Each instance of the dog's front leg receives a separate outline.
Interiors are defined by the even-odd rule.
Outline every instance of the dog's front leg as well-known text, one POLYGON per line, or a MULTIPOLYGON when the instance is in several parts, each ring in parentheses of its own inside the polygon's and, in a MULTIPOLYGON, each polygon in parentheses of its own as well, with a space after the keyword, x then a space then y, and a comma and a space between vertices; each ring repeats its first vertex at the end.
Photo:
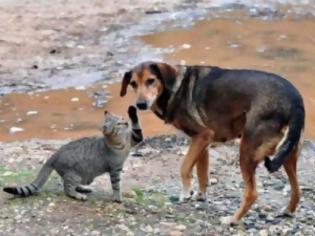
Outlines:
POLYGON ((214 136, 212 131, 207 130, 192 137, 191 144, 188 151, 187 155, 185 157, 181 166, 181 176, 182 180, 183 188, 180 198, 181 202, 182 201, 186 200, 192 197, 190 192, 192 171, 193 167, 196 163, 205 150, 206 148, 210 143, 213 139, 213 135, 214 136))

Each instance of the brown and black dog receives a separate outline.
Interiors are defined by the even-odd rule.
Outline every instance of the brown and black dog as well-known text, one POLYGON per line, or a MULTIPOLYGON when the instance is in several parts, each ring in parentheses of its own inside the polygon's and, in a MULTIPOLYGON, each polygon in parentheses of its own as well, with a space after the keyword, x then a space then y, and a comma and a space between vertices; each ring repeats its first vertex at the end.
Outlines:
POLYGON ((179 129, 191 137, 191 144, 187 154, 181 166, 181 174, 183 186, 182 198, 189 198, 191 184, 190 180, 193 167, 196 166, 199 183, 199 191, 198 195, 200 199, 205 199, 206 189, 208 182, 208 153, 207 148, 211 142, 223 142, 241 136, 240 153, 239 159, 241 171, 245 184, 245 190, 243 200, 240 207, 233 216, 221 218, 222 223, 228 224, 235 223, 243 217, 257 198, 255 178, 255 170, 260 161, 265 161, 265 165, 269 172, 277 171, 283 165, 288 176, 291 187, 291 199, 285 212, 294 213, 300 198, 299 187, 296 172, 296 166, 299 153, 299 144, 304 127, 305 113, 302 97, 291 83, 277 75, 260 71, 248 70, 225 69, 209 66, 171 66, 165 63, 153 62, 145 62, 135 66, 132 70, 125 73, 122 83, 120 95, 125 96, 129 84, 136 94, 136 106, 142 110, 151 109, 159 118, 179 129), (267 156, 274 155, 271 161, 267 156))

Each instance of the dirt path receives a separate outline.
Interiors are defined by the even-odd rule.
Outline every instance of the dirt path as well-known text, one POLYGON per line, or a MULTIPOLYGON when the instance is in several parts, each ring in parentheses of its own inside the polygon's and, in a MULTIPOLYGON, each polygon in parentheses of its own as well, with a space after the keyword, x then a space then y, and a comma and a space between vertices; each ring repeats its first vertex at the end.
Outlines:
MULTIPOLYGON (((240 224, 234 227, 223 227, 219 222, 220 217, 233 213, 240 202, 241 192, 243 186, 240 176, 237 155, 238 145, 232 143, 225 145, 214 146, 209 150, 211 158, 210 185, 208 189, 208 203, 193 202, 177 204, 177 197, 181 187, 178 170, 180 161, 187 148, 187 143, 182 140, 167 137, 148 139, 143 146, 137 150, 137 157, 130 156, 124 168, 123 183, 124 200, 122 204, 115 204, 110 202, 110 185, 108 176, 99 177, 93 184, 95 191, 89 195, 88 201, 83 203, 68 198, 63 195, 60 179, 56 174, 52 176, 39 195, 25 199, 12 199, 9 195, 0 192, 0 235, 155 235, 312 235, 315 230, 313 220, 315 216, 314 207, 314 191, 313 184, 315 163, 313 154, 315 150, 315 143, 305 142, 299 164, 298 173, 302 190, 302 197, 300 205, 294 218, 284 218, 278 217, 281 208, 284 207, 289 197, 289 188, 286 175, 282 171, 270 176, 262 165, 257 169, 259 199, 253 208, 240 224)), ((0 186, 26 183, 32 179, 44 160, 50 156, 64 141, 49 141, 34 140, 22 142, 1 143, 0 150, 0 186)), ((196 188, 196 176, 194 175, 194 188, 196 188)))

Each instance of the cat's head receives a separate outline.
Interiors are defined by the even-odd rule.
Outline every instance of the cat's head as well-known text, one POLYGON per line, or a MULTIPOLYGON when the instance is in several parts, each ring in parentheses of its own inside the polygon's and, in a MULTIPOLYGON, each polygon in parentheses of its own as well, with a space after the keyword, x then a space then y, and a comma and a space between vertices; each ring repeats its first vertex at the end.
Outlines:
POLYGON ((114 114, 108 111, 104 111, 104 121, 102 129, 104 136, 116 142, 120 142, 124 143, 125 142, 127 137, 130 132, 130 124, 122 117, 114 114))

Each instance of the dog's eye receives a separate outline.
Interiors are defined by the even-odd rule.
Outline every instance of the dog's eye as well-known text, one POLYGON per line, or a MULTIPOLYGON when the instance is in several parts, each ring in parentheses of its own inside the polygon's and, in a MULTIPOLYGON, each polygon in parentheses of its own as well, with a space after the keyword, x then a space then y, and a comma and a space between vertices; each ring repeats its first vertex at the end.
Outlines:
POLYGON ((132 87, 132 88, 136 89, 137 87, 137 83, 135 81, 131 81, 133 82, 130 82, 130 84, 132 87))
POLYGON ((149 78, 151 79, 146 80, 146 85, 148 86, 152 85, 155 81, 155 79, 153 78, 149 78))

